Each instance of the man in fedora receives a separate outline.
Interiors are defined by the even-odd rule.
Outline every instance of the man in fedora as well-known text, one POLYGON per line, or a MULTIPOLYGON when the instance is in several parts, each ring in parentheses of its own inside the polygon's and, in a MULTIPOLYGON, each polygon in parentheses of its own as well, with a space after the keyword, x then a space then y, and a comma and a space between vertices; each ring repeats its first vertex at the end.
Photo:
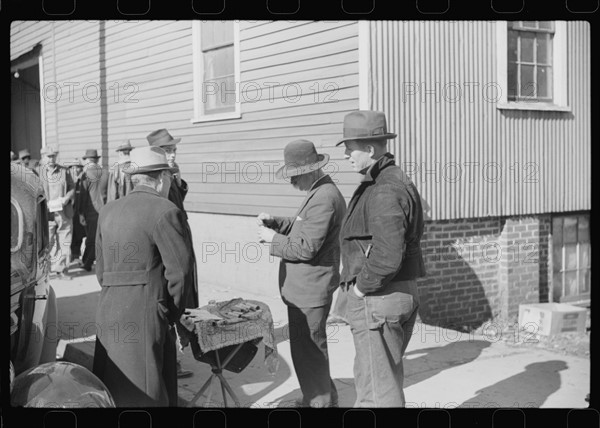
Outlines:
MULTIPOLYGON (((175 161, 177 148, 176 144, 180 142, 182 138, 173 138, 169 132, 165 129, 159 129, 154 131, 147 136, 147 140, 152 147, 159 147, 165 151, 169 166, 174 169, 173 177, 167 198, 172 202, 183 212, 185 220, 184 224, 187 235, 192 248, 192 253, 193 265, 186 279, 195 291, 194 295, 197 308, 198 300, 197 295, 198 291, 197 270, 194 251, 193 253, 193 240, 190 226, 189 226, 187 213, 184 207, 184 200, 188 191, 188 184, 181 177, 181 173, 179 167, 175 161)), ((183 378, 191 376, 193 372, 182 369, 179 359, 177 362, 177 373, 179 378, 183 378)))
POLYGON ((279 280, 281 296, 288 309, 291 355, 302 393, 302 406, 320 407, 337 406, 337 390, 330 376, 326 331, 326 321, 331 304, 333 292, 339 286, 339 231, 346 207, 344 199, 331 177, 323 172, 322 168, 329 160, 329 154, 317 154, 314 143, 306 140, 296 140, 288 144, 284 150, 285 165, 276 172, 276 178, 289 177, 293 186, 307 194, 294 217, 274 217, 267 213, 260 213, 257 218, 259 226, 259 241, 269 243, 270 254, 281 258, 279 280))
POLYGON ((133 148, 131 145, 130 140, 126 139, 121 145, 117 147, 116 151, 118 154, 118 160, 110 171, 109 178, 109 185, 107 201, 109 202, 118 199, 127 195, 133 188, 131 181, 130 174, 125 173, 130 166, 130 154, 133 148))
POLYGON ((357 395, 354 407, 403 407, 405 403, 403 388, 403 355, 412 333, 419 303, 416 279, 426 275, 420 244, 423 231, 423 212, 420 195, 411 180, 394 162, 394 156, 387 151, 387 140, 395 138, 396 134, 388 132, 384 113, 375 111, 355 111, 344 117, 344 137, 336 145, 345 144, 345 158, 349 160, 353 170, 362 176, 361 182, 350 200, 340 233, 342 262, 341 291, 347 293, 346 317, 351 327, 356 351, 354 367, 355 386, 357 395))
POLYGON ((177 323, 185 309, 191 307, 192 290, 185 279, 192 265, 192 255, 189 241, 185 234, 184 215, 167 197, 174 169, 168 166, 165 152, 157 147, 139 147, 132 152, 132 181, 135 187, 128 195, 104 206, 99 215, 97 239, 98 253, 96 275, 102 287, 96 316, 97 334, 93 371, 109 389, 118 407, 177 406, 176 345, 175 338, 170 332, 170 325, 177 323))
POLYGON ((73 202, 75 189, 74 184, 67 169, 56 162, 58 151, 54 146, 45 146, 41 152, 44 157, 44 166, 40 168, 39 173, 46 196, 48 210, 49 244, 52 263, 51 270, 61 279, 72 279, 68 274, 68 263, 70 259, 70 250, 72 235, 73 202))
POLYGON ((83 269, 90 272, 95 260, 95 239, 99 212, 106 203, 108 186, 108 174, 105 168, 98 164, 99 156, 96 149, 88 149, 82 157, 85 164, 83 174, 81 178, 79 200, 78 198, 76 210, 79 214, 80 223, 86 228, 86 239, 84 253, 82 257, 83 269))

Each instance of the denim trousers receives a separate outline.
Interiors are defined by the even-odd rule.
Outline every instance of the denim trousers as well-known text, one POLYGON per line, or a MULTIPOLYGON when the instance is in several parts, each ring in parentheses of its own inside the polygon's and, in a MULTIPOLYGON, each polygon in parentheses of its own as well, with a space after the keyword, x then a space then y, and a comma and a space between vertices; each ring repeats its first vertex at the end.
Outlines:
POLYGON ((330 376, 326 329, 326 322, 331 303, 324 306, 313 308, 299 308, 288 306, 289 335, 292 360, 302 393, 303 406, 310 407, 327 407, 337 405, 338 395, 336 388, 330 376))
POLYGON ((357 397, 354 407, 404 407, 405 403, 403 388, 404 373, 403 356, 411 337, 417 315, 419 301, 416 280, 399 281, 388 284, 383 291, 369 294, 361 298, 354 293, 353 286, 346 288, 347 298, 347 307, 346 316, 352 331, 356 353, 354 363, 354 374, 357 397))

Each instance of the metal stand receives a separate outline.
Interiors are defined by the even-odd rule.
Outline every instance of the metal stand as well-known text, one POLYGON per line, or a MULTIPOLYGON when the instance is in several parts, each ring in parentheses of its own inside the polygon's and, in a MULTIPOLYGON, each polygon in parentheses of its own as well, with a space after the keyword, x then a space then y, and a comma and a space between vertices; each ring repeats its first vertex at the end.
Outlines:
POLYGON ((239 400, 222 374, 222 370, 242 347, 243 343, 237 345, 222 363, 219 354, 219 350, 215 350, 216 365, 211 364, 212 370, 212 374, 199 391, 194 396, 187 406, 189 407, 193 407, 197 400, 203 395, 207 388, 211 387, 207 396, 207 402, 210 401, 212 390, 212 382, 214 378, 218 378, 220 381, 224 407, 227 407, 227 400, 226 391, 232 397, 236 406, 240 406, 239 400))

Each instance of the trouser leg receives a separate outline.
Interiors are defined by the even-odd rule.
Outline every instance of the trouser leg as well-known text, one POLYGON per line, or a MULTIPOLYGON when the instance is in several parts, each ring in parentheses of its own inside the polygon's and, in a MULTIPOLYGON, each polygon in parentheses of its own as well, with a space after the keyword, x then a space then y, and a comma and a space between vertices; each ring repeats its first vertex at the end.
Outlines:
POLYGON ((98 215, 86 215, 85 219, 86 225, 86 241, 85 248, 82 260, 84 267, 89 267, 90 269, 95 260, 95 243, 96 231, 97 227, 98 215))
POLYGON ((326 407, 337 402, 337 391, 330 376, 326 331, 326 320, 331 304, 316 308, 300 308, 288 307, 290 339, 290 344, 293 364, 295 369, 303 396, 304 405, 316 407, 326 407))
POLYGON ((356 350, 354 372, 357 397, 354 407, 402 407, 406 404, 403 389, 404 371, 402 358, 411 336, 417 314, 418 298, 415 281, 404 281, 390 285, 382 292, 360 298, 355 295, 351 288, 348 294, 347 318, 350 324, 356 350))

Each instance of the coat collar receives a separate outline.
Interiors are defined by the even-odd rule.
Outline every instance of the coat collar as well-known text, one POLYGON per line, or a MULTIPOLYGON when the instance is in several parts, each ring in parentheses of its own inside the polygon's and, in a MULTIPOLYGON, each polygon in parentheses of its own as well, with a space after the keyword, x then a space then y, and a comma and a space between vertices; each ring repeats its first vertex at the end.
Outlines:
POLYGON ((311 188, 303 202, 297 211, 296 216, 301 212, 318 189, 320 187, 325 184, 332 183, 334 183, 329 175, 324 175, 324 176, 314 182, 311 188))
POLYGON ((144 185, 139 185, 134 188, 131 193, 139 192, 146 193, 161 197, 161 196, 156 190, 151 187, 144 185))
POLYGON ((361 182, 371 182, 375 180, 382 170, 390 166, 395 165, 394 156, 390 153, 386 153, 367 169, 366 173, 361 182))

